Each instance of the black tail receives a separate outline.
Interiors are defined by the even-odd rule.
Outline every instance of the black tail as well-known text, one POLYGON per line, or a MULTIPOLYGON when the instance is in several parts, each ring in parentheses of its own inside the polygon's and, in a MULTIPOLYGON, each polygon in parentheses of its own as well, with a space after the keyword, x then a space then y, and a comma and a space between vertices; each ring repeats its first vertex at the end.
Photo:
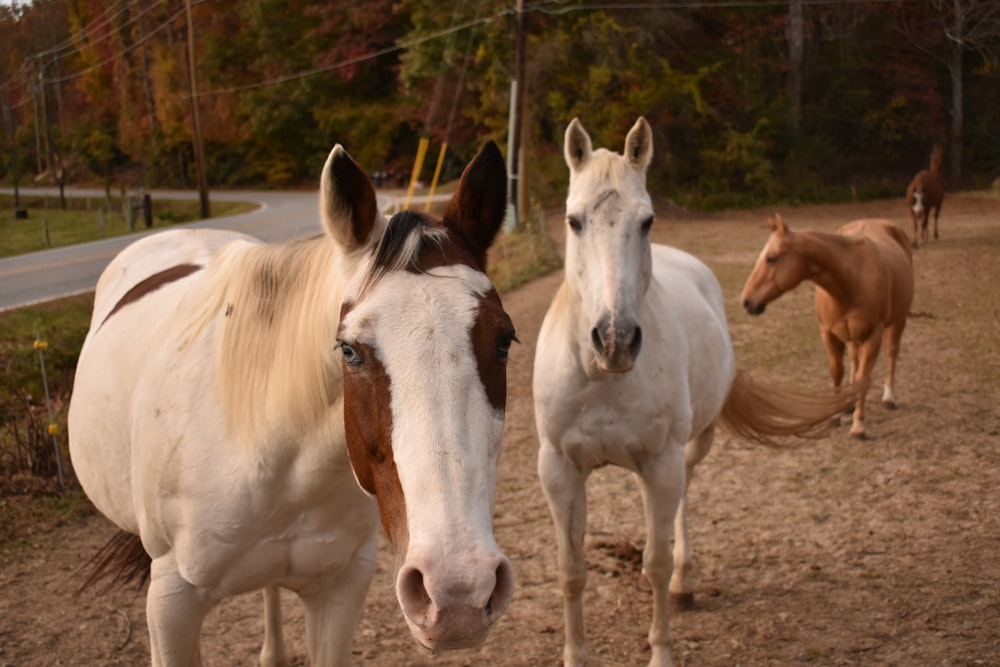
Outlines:
POLYGON ((117 585, 125 585, 136 582, 136 588, 142 588, 149 579, 151 559, 145 550, 139 536, 120 529, 83 567, 90 567, 90 573, 74 595, 79 596, 82 592, 103 578, 110 578, 110 582, 102 591, 102 593, 117 585))

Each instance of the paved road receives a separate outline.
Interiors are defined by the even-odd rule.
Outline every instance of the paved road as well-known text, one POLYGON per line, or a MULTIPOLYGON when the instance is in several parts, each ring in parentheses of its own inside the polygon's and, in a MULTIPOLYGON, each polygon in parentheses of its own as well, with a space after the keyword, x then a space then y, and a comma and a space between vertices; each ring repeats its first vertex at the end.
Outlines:
MULTIPOLYGON (((82 244, 0 259, 0 311, 93 290, 102 271, 120 250, 143 235, 162 231, 162 228, 82 244)), ((260 203, 260 208, 249 213, 188 223, 184 226, 232 229, 254 236, 268 242, 275 242, 317 234, 321 231, 319 219, 317 192, 301 192, 213 191, 210 195, 212 201, 248 201, 260 203)), ((197 193, 188 191, 153 191, 154 206, 157 199, 197 199, 197 193)), ((67 190, 67 196, 103 197, 101 190, 67 190)), ((391 194, 380 195, 380 204, 384 211, 390 210, 396 200, 391 194)), ((53 188, 22 190, 25 196, 40 194, 58 194, 53 188)))

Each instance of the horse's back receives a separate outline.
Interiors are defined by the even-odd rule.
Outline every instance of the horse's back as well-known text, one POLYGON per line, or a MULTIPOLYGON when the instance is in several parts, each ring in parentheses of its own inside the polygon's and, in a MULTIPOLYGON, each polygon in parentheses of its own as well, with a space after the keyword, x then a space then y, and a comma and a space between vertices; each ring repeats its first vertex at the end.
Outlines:
POLYGON ((845 224, 838 229, 837 233, 844 236, 857 236, 869 239, 880 246, 886 248, 885 252, 890 256, 898 256, 900 250, 907 263, 912 264, 912 252, 910 240, 902 229, 892 221, 885 219, 860 219, 845 224))
MULTIPOLYGON (((857 236, 869 240, 877 250, 879 269, 884 273, 885 295, 888 302, 886 319, 897 322, 905 320, 912 302, 914 290, 914 281, 911 243, 905 232, 892 221, 884 219, 861 219, 846 224, 838 229, 838 234, 846 236, 857 236)), ((871 285, 876 285, 876 281, 867 281, 871 285)))
POLYGON ((146 236, 127 246, 116 255, 101 274, 96 288, 94 309, 92 315, 91 330, 98 328, 125 295, 138 284, 174 267, 183 265, 206 266, 221 247, 235 240, 257 241, 251 237, 234 231, 211 229, 172 229, 146 236))

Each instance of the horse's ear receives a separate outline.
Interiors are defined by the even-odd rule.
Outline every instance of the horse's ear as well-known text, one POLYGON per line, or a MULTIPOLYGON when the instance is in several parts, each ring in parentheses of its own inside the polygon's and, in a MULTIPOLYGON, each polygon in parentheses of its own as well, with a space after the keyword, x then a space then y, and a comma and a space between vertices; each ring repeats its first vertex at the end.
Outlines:
POLYGON ((645 118, 640 116, 630 130, 626 137, 624 154, 629 164, 639 171, 645 172, 652 159, 653 145, 651 128, 645 118))
POLYGON ((458 188, 448 205, 443 217, 444 226, 457 232, 465 239, 481 269, 485 272, 487 261, 487 252, 503 222, 507 206, 507 175, 504 160, 497 144, 490 139, 463 172, 458 188))
POLYGON ((590 157, 592 152, 592 144, 589 136, 578 119, 574 118, 570 123, 565 133, 564 148, 565 160, 571 171, 576 171, 582 167, 590 157))
POLYGON ((788 228, 781 218, 780 214, 776 213, 774 218, 768 218, 768 225, 771 231, 779 234, 780 235, 784 235, 788 232, 788 228))
POLYGON ((320 211, 324 228, 343 249, 351 251, 366 245, 375 226, 378 210, 375 191, 367 174, 356 164, 341 145, 337 144, 332 150, 324 166, 320 181, 320 211))

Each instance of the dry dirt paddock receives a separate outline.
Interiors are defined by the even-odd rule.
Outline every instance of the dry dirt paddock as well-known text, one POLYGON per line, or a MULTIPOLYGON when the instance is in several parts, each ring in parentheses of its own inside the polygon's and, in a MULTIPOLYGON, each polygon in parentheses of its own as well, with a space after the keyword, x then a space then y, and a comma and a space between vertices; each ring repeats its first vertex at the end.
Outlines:
MULTIPOLYGON (((699 468, 689 495, 692 539, 701 570, 695 610, 672 617, 674 659, 679 666, 853 665, 942 666, 1000 665, 1000 289, 1000 198, 970 193, 945 198, 940 239, 915 252, 916 298, 904 338, 897 380, 899 410, 889 412, 878 404, 885 365, 880 361, 869 397, 868 442, 849 441, 845 425, 831 436, 794 451, 765 450, 719 435, 714 450, 699 468)), ((408 633, 392 593, 390 556, 383 541, 379 569, 356 637, 355 664, 392 667, 436 665, 558 666, 561 662, 562 623, 551 525, 535 472, 536 439, 533 422, 530 376, 535 339, 546 306, 561 277, 557 272, 504 296, 523 344, 512 350, 505 449, 500 463, 496 513, 496 539, 512 560, 518 584, 514 602, 481 649, 434 655, 418 648, 408 633)), ((108 522, 95 515, 82 523, 40 531, 32 548, 0 572, 0 665, 148 665, 143 594, 124 590, 72 599, 80 565, 114 532, 108 522)), ((805 284, 773 305, 761 319, 741 313, 736 297, 766 237, 766 209, 705 216, 663 214, 654 227, 654 238, 693 252, 714 268, 724 288, 738 361, 759 380, 818 389, 827 386, 826 364, 812 311, 812 287, 805 284)), ((586 612, 593 666, 646 665, 650 596, 638 571, 637 549, 644 540, 637 486, 628 474, 605 468, 590 478, 586 612)), ((228 600, 209 617, 203 636, 203 654, 209 665, 254 665, 261 638, 260 599, 255 595, 228 600)), ((903 202, 893 201, 780 210, 791 228, 829 230, 857 217, 887 217, 910 229, 903 202)), ((297 664, 304 664, 303 625, 297 601, 286 598, 286 632, 297 664)))

